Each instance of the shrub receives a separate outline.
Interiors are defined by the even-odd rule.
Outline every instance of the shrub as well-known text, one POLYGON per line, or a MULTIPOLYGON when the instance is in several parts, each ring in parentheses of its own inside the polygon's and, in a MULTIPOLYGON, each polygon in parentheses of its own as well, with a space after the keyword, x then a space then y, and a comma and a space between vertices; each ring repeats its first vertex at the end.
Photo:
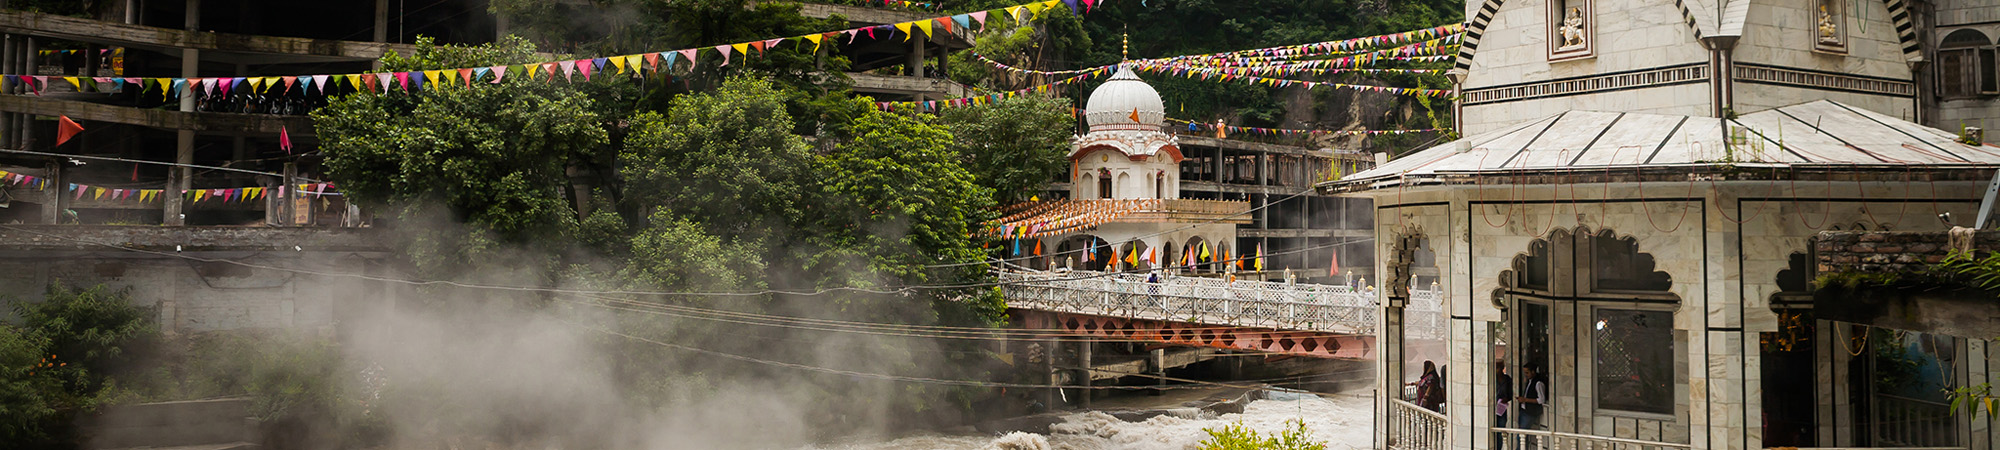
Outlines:
POLYGON ((1221 429, 1204 429, 1209 437, 1196 445, 1199 450, 1326 450, 1326 444, 1313 441, 1311 435, 1302 420, 1295 419, 1286 421, 1286 429, 1274 436, 1266 436, 1237 422, 1226 425, 1221 429))

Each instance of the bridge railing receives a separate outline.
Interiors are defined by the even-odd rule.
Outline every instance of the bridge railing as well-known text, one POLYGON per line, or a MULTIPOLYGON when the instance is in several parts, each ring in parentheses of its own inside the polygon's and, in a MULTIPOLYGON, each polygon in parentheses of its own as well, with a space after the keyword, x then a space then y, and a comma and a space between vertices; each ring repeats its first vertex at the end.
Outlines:
POLYGON ((1372 293, 1357 293, 1347 286, 1228 280, 1193 277, 1172 277, 1149 283, 1145 275, 1078 271, 1063 273, 1003 271, 1000 275, 1004 293, 1013 306, 1053 311, 1122 317, 1240 326, 1248 326, 1363 334, 1374 334, 1377 308, 1372 293))

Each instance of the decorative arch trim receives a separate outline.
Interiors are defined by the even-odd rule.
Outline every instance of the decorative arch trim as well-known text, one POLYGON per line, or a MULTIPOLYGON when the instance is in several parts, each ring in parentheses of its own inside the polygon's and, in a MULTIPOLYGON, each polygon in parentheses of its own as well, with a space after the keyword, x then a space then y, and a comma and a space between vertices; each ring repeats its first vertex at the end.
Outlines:
POLYGON ((1908 6, 1903 0, 1884 0, 1898 35, 1906 61, 1917 61, 1921 59, 1921 43, 1917 40, 1908 6))

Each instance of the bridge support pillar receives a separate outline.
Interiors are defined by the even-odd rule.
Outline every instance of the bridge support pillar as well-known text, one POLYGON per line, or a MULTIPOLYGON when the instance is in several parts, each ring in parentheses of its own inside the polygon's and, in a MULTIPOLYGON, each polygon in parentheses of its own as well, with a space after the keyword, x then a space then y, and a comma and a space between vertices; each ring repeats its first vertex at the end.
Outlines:
POLYGON ((1044 350, 1043 361, 1047 378, 1047 383, 1050 387, 1046 389, 1044 403, 1047 410, 1052 412, 1057 410, 1059 405, 1061 378, 1057 369, 1056 360, 1060 353, 1059 338, 1048 338, 1041 343, 1044 350))
POLYGON ((1084 409, 1092 408, 1092 398, 1095 392, 1092 388, 1094 374, 1092 370, 1093 352, 1093 344, 1088 338, 1076 339, 1078 349, 1079 375, 1083 388, 1080 393, 1080 406, 1084 409))
MULTIPOLYGON (((1167 383, 1166 374, 1166 362, 1165 360, 1166 352, 1165 348, 1155 349, 1151 351, 1151 359, 1155 374, 1159 376, 1156 380, 1156 385, 1164 387, 1167 383)), ((1159 390, 1154 390, 1151 394, 1156 396, 1164 394, 1164 389, 1159 390)))

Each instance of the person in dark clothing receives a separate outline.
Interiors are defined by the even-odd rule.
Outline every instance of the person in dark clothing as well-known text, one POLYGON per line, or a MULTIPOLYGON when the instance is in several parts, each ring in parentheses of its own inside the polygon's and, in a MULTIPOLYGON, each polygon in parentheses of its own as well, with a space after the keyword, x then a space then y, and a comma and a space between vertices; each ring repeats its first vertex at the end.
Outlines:
MULTIPOLYGON (((1528 430, 1535 430, 1540 429, 1540 419, 1550 403, 1549 387, 1545 378, 1541 374, 1537 367, 1530 365, 1522 366, 1525 382, 1521 391, 1522 396, 1518 396, 1514 399, 1520 406, 1520 413, 1517 428, 1528 430)), ((1526 441, 1524 448, 1531 449, 1536 447, 1535 439, 1531 438, 1526 441)))
MULTIPOLYGON (((1514 395, 1514 383, 1512 377, 1507 373, 1505 361, 1494 363, 1497 376, 1496 384, 1497 388, 1497 399, 1494 411, 1496 415, 1495 422, 1498 426, 1505 427, 1509 425, 1508 418, 1509 411, 1514 395)), ((1496 448, 1504 450, 1506 442, 1499 433, 1494 433, 1494 441, 1500 444, 1496 448)))
POLYGON ((1441 412, 1442 405, 1445 401, 1445 396, 1443 380, 1434 362, 1426 360, 1424 364, 1423 374, 1415 384, 1417 388, 1416 402, 1419 406, 1432 411, 1441 412))

